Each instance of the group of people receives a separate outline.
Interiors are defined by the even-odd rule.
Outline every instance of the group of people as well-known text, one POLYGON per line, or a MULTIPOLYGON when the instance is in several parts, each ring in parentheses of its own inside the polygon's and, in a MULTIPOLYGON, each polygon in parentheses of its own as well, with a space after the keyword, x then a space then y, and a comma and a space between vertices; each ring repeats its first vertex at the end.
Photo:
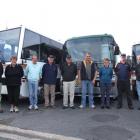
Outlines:
MULTIPOLYGON (((110 109, 110 95, 112 84, 113 69, 110 65, 110 61, 108 58, 104 58, 103 65, 98 71, 96 65, 92 59, 90 53, 86 53, 84 59, 81 64, 79 70, 77 67, 72 61, 71 55, 66 55, 66 62, 62 64, 60 68, 63 81, 63 109, 67 109, 69 106, 71 109, 75 109, 74 102, 74 97, 76 77, 77 76, 82 88, 81 105, 78 107, 85 108, 87 103, 86 98, 87 92, 88 94, 89 108, 95 109, 94 96, 94 87, 98 73, 99 72, 100 81, 101 97, 101 107, 102 109, 106 108, 110 109)), ((21 65, 17 64, 17 57, 13 56, 11 58, 11 64, 7 65, 5 71, 6 83, 7 87, 9 102, 11 106, 10 108, 10 112, 19 112, 18 104, 19 105, 20 88, 22 80, 22 77, 26 77, 28 82, 29 94, 29 102, 30 104, 28 108, 29 110, 33 109, 38 110, 38 88, 40 79, 42 79, 44 90, 44 97, 45 101, 44 105, 46 108, 50 107, 55 108, 55 88, 57 80, 58 69, 56 64, 54 62, 54 56, 49 54, 46 64, 43 65, 43 68, 38 62, 37 56, 32 56, 32 62, 27 65, 24 71, 21 65), (49 94, 51 96, 49 99, 49 94)), ((123 104, 123 93, 125 92, 127 96, 128 106, 129 109, 133 109, 133 105, 131 96, 130 91, 130 86, 131 66, 127 63, 125 54, 121 54, 121 60, 114 69, 117 77, 118 101, 117 107, 118 109, 122 108, 123 104)), ((140 55, 138 58, 138 63, 136 67, 137 88, 138 93, 140 101, 140 55)), ((3 66, 0 62, 0 92, 2 85, 1 79, 3 72, 3 66)), ((0 112, 3 112, 1 105, 1 95, 0 98, 0 112)))

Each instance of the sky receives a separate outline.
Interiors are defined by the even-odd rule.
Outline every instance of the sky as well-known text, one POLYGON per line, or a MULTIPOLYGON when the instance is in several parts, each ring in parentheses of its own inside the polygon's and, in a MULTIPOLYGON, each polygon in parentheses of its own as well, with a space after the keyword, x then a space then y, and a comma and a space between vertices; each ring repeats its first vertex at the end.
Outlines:
POLYGON ((89 35, 105 34, 105 33, 113 35, 116 41, 120 47, 122 53, 126 53, 131 55, 131 49, 132 45, 136 43, 140 43, 140 1, 138 0, 0 0, 0 6, 1 4, 0 13, 0 30, 8 28, 18 27, 21 25, 28 28, 33 30, 48 37, 58 41, 64 43, 64 41, 70 38, 75 37, 89 35))

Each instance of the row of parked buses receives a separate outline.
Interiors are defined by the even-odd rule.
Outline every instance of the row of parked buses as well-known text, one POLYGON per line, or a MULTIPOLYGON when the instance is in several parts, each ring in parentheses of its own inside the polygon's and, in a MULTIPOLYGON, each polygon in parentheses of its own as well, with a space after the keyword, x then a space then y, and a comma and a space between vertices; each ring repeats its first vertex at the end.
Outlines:
MULTIPOLYGON (((62 65, 65 60, 67 54, 71 55, 73 62, 77 64, 77 67, 79 70, 81 61, 84 59, 84 55, 86 52, 90 52, 93 59, 96 64, 97 68, 99 68, 104 64, 102 63, 104 58, 109 58, 111 67, 114 67, 117 61, 117 56, 120 53, 119 48, 112 35, 105 34, 103 35, 98 35, 88 36, 73 38, 68 40, 63 44, 60 43, 47 37, 41 35, 26 28, 22 27, 17 27, 19 28, 10 29, 2 31, 0 31, 0 58, 4 65, 5 66, 10 63, 10 57, 14 55, 15 56, 16 55, 18 59, 17 62, 23 66, 24 69, 26 66, 31 60, 32 55, 37 55, 38 57, 39 64, 43 66, 43 65, 47 60, 47 56, 51 54, 55 56, 55 62, 58 66, 59 69, 61 64, 62 65)), ((21 97, 28 97, 29 93, 27 85, 27 81, 21 83, 21 89, 20 93, 21 97)), ((112 80, 112 85, 111 96, 115 99, 117 95, 116 80, 115 73, 112 80)), ((100 80, 98 75, 97 77, 94 90, 95 97, 96 96, 100 96, 100 80)), ((61 86, 62 81, 60 68, 59 70, 57 84, 56 92, 62 93, 61 90, 61 86)), ((77 82, 75 89, 75 95, 81 95, 81 85, 77 82)), ((3 79, 2 94, 7 94, 7 91, 5 83, 5 77, 3 74, 3 79)), ((42 87, 40 85, 39 89, 39 92, 41 92, 42 87)))

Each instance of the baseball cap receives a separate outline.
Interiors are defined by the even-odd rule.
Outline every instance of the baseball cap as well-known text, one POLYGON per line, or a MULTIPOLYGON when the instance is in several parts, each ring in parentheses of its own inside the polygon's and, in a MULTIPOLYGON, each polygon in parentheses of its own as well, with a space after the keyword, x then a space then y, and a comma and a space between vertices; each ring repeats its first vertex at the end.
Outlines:
POLYGON ((121 54, 122 57, 126 57, 126 54, 122 53, 124 54, 121 54))
POLYGON ((66 58, 69 59, 71 58, 71 55, 67 55, 66 58))
POLYGON ((54 56, 53 55, 49 55, 49 58, 54 58, 54 56))

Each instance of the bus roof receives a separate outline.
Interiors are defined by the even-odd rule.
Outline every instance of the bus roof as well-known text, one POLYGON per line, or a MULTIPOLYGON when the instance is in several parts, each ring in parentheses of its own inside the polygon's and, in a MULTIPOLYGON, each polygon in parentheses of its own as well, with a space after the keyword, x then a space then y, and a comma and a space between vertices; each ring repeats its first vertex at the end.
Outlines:
MULTIPOLYGON (((47 37, 46 36, 34 31, 29 29, 25 27, 25 30, 27 30, 37 34, 41 36, 46 38, 47 40, 48 45, 55 46, 56 46, 61 49, 62 49, 63 45, 63 44, 57 41, 47 37)), ((10 31, 11 30, 19 29, 23 28, 22 25, 21 27, 17 27, 8 29, 2 30, 0 32, 10 31)))
POLYGON ((111 35, 107 34, 102 34, 100 35, 90 35, 86 36, 74 37, 67 40, 67 41, 72 40, 79 39, 90 38, 103 37, 109 37, 114 39, 115 38, 111 35))
POLYGON ((134 44, 133 47, 138 46, 136 45, 140 45, 140 43, 136 43, 138 44, 134 44))

